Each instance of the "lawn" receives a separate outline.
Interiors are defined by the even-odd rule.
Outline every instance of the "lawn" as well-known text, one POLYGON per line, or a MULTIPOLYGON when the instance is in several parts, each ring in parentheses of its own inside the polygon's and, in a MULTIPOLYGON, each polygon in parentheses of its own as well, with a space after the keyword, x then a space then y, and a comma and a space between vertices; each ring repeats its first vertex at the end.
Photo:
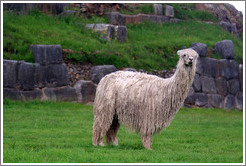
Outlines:
POLYGON ((93 147, 92 142, 93 108, 94 107, 78 103, 58 102, 42 102, 38 101, 28 102, 16 102, 5 100, 3 107, 3 163, 104 163, 200 163, 243 163, 243 112, 239 111, 212 109, 194 108, 190 109, 186 108, 182 108, 176 116, 170 126, 159 135, 156 134, 153 138, 152 151, 145 150, 141 144, 140 135, 132 131, 127 131, 124 126, 120 128, 118 137, 119 143, 118 147, 111 146, 99 147, 93 147))

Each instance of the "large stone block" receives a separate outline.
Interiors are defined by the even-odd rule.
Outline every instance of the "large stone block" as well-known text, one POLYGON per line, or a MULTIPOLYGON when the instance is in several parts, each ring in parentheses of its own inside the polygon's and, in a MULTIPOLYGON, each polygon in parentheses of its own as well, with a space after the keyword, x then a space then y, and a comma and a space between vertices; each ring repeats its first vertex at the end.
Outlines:
POLYGON ((29 90, 34 89, 34 64, 32 63, 21 62, 19 66, 18 75, 18 79, 20 84, 20 88, 24 90, 29 90))
POLYGON ((242 92, 238 92, 236 96, 236 102, 235 100, 236 107, 237 109, 242 110, 243 110, 243 93, 242 92))
POLYGON ((155 15, 163 15, 163 9, 162 4, 153 4, 154 12, 155 15))
POLYGON ((235 107, 235 97, 233 95, 229 95, 225 97, 225 103, 224 108, 229 109, 234 109, 235 107))
POLYGON ((98 84, 102 78, 106 75, 111 73, 117 71, 116 67, 113 65, 103 65, 101 66, 95 66, 91 68, 90 73, 90 78, 94 83, 98 84))
POLYGON ((172 6, 166 5, 165 6, 165 16, 170 17, 174 17, 174 8, 172 6))
POLYGON ((47 87, 58 87, 68 85, 69 82, 68 77, 68 73, 67 68, 65 64, 52 64, 54 65, 49 65, 47 69, 48 73, 47 74, 47 87))
POLYGON ((205 104, 206 106, 208 102, 208 98, 207 94, 203 93, 195 93, 195 105, 201 107, 205 106, 205 104))
POLYGON ((60 45, 31 45, 30 48, 34 55, 35 62, 41 64, 41 65, 54 64, 61 64, 63 62, 62 55, 62 49, 60 45))
POLYGON ((121 14, 118 12, 110 12, 106 14, 106 15, 110 22, 110 24, 117 25, 125 25, 126 23, 126 19, 125 15, 121 14))
POLYGON ((196 73, 207 76, 212 77, 216 77, 218 74, 218 61, 217 59, 209 58, 198 58, 197 66, 196 71, 196 73))
POLYGON ((35 84, 34 86, 38 88, 42 88, 46 86, 47 80, 47 76, 49 72, 48 69, 48 67, 46 66, 41 65, 37 63, 34 63, 34 84, 35 84))
POLYGON ((193 87, 195 92, 200 92, 201 90, 201 84, 200 75, 199 74, 195 74, 194 80, 193 83, 193 87))
POLYGON ((240 88, 239 80, 238 79, 235 79, 227 81, 227 85, 228 91, 230 94, 235 95, 239 92, 240 88))
POLYGON ((218 41, 215 45, 215 48, 216 52, 220 54, 222 59, 233 59, 234 57, 234 46, 232 41, 230 40, 223 40, 219 42, 218 41))
POLYGON ((202 92, 207 93, 216 93, 217 91, 216 92, 216 87, 215 80, 211 77, 204 76, 200 76, 202 87, 202 92))
POLYGON ((23 96, 23 100, 37 100, 35 99, 40 100, 42 99, 42 91, 39 89, 34 89, 36 90, 26 91, 20 91, 21 95, 23 96))
POLYGON ((228 80, 235 78, 238 78, 239 74, 239 67, 236 61, 232 60, 220 59, 218 62, 219 66, 218 64, 218 76, 220 76, 226 78, 228 80))
POLYGON ((223 108, 224 106, 224 97, 220 95, 216 94, 208 94, 208 103, 212 106, 216 108, 223 108))
POLYGON ((3 88, 3 98, 5 98, 13 100, 22 100, 22 96, 19 90, 11 88, 3 88))
POLYGON ((16 88, 18 87, 18 81, 17 83, 18 77, 18 61, 10 60, 3 60, 3 87, 16 88))
POLYGON ((186 98, 184 103, 190 105, 194 105, 195 103, 196 98, 195 97, 195 92, 193 88, 191 86, 188 94, 187 97, 188 98, 186 98))
POLYGON ((50 88, 44 88, 44 95, 43 100, 47 100, 60 101, 77 101, 78 98, 76 92, 75 88, 73 88, 69 86, 64 86, 66 87, 50 88))
POLYGON ((86 24, 86 28, 93 30, 98 33, 100 33, 102 39, 111 40, 114 35, 114 26, 109 24, 86 24))
POLYGON ((226 96, 227 94, 227 84, 226 79, 222 78, 223 77, 219 77, 215 79, 216 85, 216 87, 217 93, 223 96, 226 96))
POLYGON ((127 30, 126 26, 115 26, 114 29, 115 39, 121 42, 126 42, 127 38, 127 30))
POLYGON ((195 50, 199 55, 201 57, 206 57, 207 55, 207 45, 202 43, 192 43, 190 47, 191 48, 195 50))
POLYGON ((97 85, 91 81, 81 80, 79 80, 74 86, 75 89, 78 97, 78 101, 81 102, 87 103, 88 102, 93 102, 95 98, 96 91, 97 85))

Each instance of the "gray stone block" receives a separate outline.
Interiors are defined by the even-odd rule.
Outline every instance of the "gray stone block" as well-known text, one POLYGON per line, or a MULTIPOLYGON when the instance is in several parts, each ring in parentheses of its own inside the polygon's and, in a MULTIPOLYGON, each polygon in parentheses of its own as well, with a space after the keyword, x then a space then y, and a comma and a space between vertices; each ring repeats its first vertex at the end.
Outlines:
POLYGON ((114 36, 116 37, 114 38, 120 42, 126 42, 127 38, 127 30, 126 26, 115 26, 114 29, 115 33, 114 31, 115 35, 114 36))
POLYGON ((230 40, 223 40, 219 42, 218 41, 215 45, 215 48, 216 52, 220 54, 222 59, 233 59, 234 57, 234 46, 232 41, 230 40))
POLYGON ((199 55, 201 57, 206 57, 207 55, 207 45, 202 43, 192 43, 190 47, 191 48, 195 50, 199 55))
POLYGON ((20 91, 16 89, 10 88, 3 88, 3 98, 5 98, 13 100, 22 100, 22 97, 20 91))
POLYGON ((230 60, 222 59, 218 61, 218 76, 220 76, 226 78, 228 80, 235 78, 238 78, 239 74, 239 67, 236 61, 232 60, 230 60))
POLYGON ((18 78, 20 86, 21 89, 26 90, 30 90, 34 89, 34 65, 33 63, 21 62, 19 66, 18 74, 18 78))
POLYGON ((3 87, 13 88, 17 88, 18 86, 17 77, 18 79, 18 61, 10 60, 3 60, 3 87))
POLYGON ((21 95, 23 96, 23 100, 28 100, 26 101, 31 100, 37 100, 35 99, 40 100, 42 99, 42 91, 39 89, 34 89, 36 90, 26 91, 20 91, 21 95))
POLYGON ((69 82, 68 77, 68 73, 67 68, 65 64, 52 64, 54 65, 49 65, 47 69, 48 73, 47 74, 47 87, 59 87, 68 85, 69 82))
POLYGON ((238 79, 235 79, 227 81, 227 85, 228 91, 230 94, 235 95, 239 92, 240 88, 239 80, 238 79))
POLYGON ((96 91, 97 85, 92 82, 93 81, 79 80, 74 86, 75 89, 78 97, 78 101, 81 102, 87 103, 88 102, 93 102, 95 98, 96 91))
POLYGON ((106 15, 110 22, 110 24, 117 25, 124 25, 126 24, 126 20, 125 15, 121 14, 118 12, 108 12, 110 13, 106 13, 106 15))
POLYGON ((76 89, 69 86, 63 86, 65 87, 51 88, 44 88, 44 95, 43 100, 47 100, 60 101, 77 101, 78 97, 77 99, 77 95, 75 90, 76 89))
POLYGON ((165 16, 170 17, 174 17, 174 8, 172 6, 166 5, 165 6, 165 16))
POLYGON ((42 88, 46 86, 47 80, 47 76, 49 71, 47 70, 47 66, 43 66, 37 63, 34 63, 34 84, 35 84, 34 86, 38 88, 42 88))
POLYGON ((216 93, 216 87, 215 80, 211 77, 204 76, 200 76, 201 83, 202 87, 202 92, 207 93, 216 93))
POLYGON ((191 86, 188 94, 186 98, 184 103, 190 105, 194 105, 195 103, 196 98, 195 97, 195 92, 193 88, 191 86))
POLYGON ((123 71, 129 71, 136 72, 138 71, 134 68, 124 68, 123 71))
POLYGON ((216 87, 217 93, 223 96, 226 96, 227 94, 227 83, 226 79, 225 79, 221 77, 215 79, 216 85, 216 87))
POLYGON ((193 83, 193 87, 195 92, 201 92, 202 88, 201 90, 201 84, 200 75, 199 74, 195 74, 194 80, 193 83))
POLYGON ((106 75, 111 73, 117 71, 116 67, 113 65, 103 65, 101 66, 95 66, 91 68, 90 73, 90 78, 94 83, 98 84, 102 78, 106 75))
POLYGON ((234 109, 235 107, 235 97, 233 95, 229 95, 225 97, 225 104, 224 108, 227 109, 234 109))
POLYGON ((209 58, 198 58, 197 68, 196 69, 196 73, 207 76, 212 77, 216 77, 218 74, 218 61, 217 59, 209 58))
POLYGON ((62 49, 60 45, 31 45, 30 48, 34 55, 35 62, 41 64, 41 65, 54 64, 61 64, 63 62, 62 55, 62 49))
POLYGON ((243 93, 242 92, 238 92, 235 98, 236 99, 235 104, 236 104, 236 108, 240 110, 243 110, 243 93))
POLYGON ((208 94, 208 103, 211 105, 215 108, 223 108, 224 106, 224 97, 220 95, 216 94, 208 94))
POLYGON ((163 15, 163 8, 161 4, 153 4, 154 12, 155 15, 163 15))
POLYGON ((205 104, 206 106, 208 102, 208 98, 207 94, 203 93, 195 93, 195 105, 201 107, 205 106, 205 104))

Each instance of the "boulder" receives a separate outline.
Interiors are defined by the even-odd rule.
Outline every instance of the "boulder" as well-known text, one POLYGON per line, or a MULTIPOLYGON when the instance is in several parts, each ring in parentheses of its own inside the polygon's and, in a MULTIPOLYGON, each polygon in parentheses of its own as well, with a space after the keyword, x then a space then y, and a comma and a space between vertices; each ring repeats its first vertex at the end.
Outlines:
POLYGON ((204 76, 200 76, 202 88, 202 92, 207 93, 216 93, 216 87, 215 80, 211 77, 204 76))
POLYGON ((34 89, 34 65, 33 63, 21 62, 19 66, 18 74, 18 78, 20 86, 21 89, 26 90, 30 90, 34 89))
POLYGON ((239 79, 240 87, 240 91, 243 92, 243 66, 241 63, 239 66, 239 79))
POLYGON ((195 105, 201 107, 207 105, 208 101, 208 97, 207 94, 203 93, 195 93, 195 105))
POLYGON ((48 69, 48 67, 46 66, 41 65, 37 63, 34 63, 34 86, 37 88, 42 88, 46 86, 47 80, 47 76, 49 72, 48 69))
POLYGON ((239 74, 239 67, 236 61, 232 60, 220 59, 218 62, 218 76, 220 76, 226 78, 228 80, 236 78, 238 78, 239 74))
POLYGON ((217 59, 209 58, 198 58, 197 66, 196 71, 196 73, 207 76, 212 77, 217 77, 218 73, 218 61, 217 59))
POLYGON ((215 108, 223 108, 224 106, 224 97, 220 95, 216 94, 208 94, 208 103, 215 108))
POLYGON ((33 53, 35 61, 35 63, 38 63, 42 65, 55 64, 59 64, 63 63, 62 54, 62 49, 60 45, 32 45, 31 44, 30 49, 33 53))
POLYGON ((28 100, 26 101, 31 100, 37 100, 35 99, 40 100, 42 99, 42 91, 39 89, 34 89, 36 90, 26 91, 20 91, 21 95, 23 96, 23 100, 28 100))
POLYGON ((153 4, 154 12, 155 15, 163 15, 163 9, 162 4, 153 4))
POLYGON ((235 97, 233 95, 229 95, 225 97, 225 103, 224 108, 227 109, 234 109, 235 107, 235 97))
POLYGON ((200 92, 201 90, 201 84, 200 75, 199 74, 195 74, 194 80, 193 83, 193 87, 195 92, 200 92))
POLYGON ((5 98, 13 100, 22 100, 22 96, 19 90, 11 88, 3 88, 3 98, 5 98))
POLYGON ((215 79, 217 93, 223 96, 226 96, 227 94, 227 84, 226 79, 222 77, 219 77, 215 79))
POLYGON ((90 78, 94 83, 98 84, 102 78, 106 75, 111 73, 117 71, 116 67, 113 65, 103 65, 101 66, 95 66, 91 68, 90 73, 90 78))
POLYGON ((47 68, 48 73, 47 74, 47 87, 58 87, 68 85, 69 82, 68 77, 68 73, 67 68, 65 64, 52 64, 54 65, 49 65, 47 68))
POLYGON ((243 93, 242 92, 238 92, 235 98, 236 99, 235 102, 235 107, 240 110, 243 110, 243 93))
POLYGON ((78 97, 78 101, 81 102, 87 103, 89 102, 93 102, 95 98, 96 91, 97 85, 92 82, 93 81, 80 80, 79 81, 78 80, 74 86, 75 89, 78 97))
POLYGON ((125 15, 121 14, 118 12, 108 12, 110 13, 106 13, 106 15, 110 22, 110 24, 117 25, 124 25, 126 24, 126 20, 125 15))
POLYGON ((165 6, 165 16, 170 17, 174 17, 174 8, 172 6, 166 5, 165 6))
POLYGON ((207 55, 207 45, 202 43, 192 43, 190 47, 191 48, 195 50, 199 55, 201 57, 206 57, 207 55))
POLYGON ((239 92, 240 88, 239 80, 238 79, 235 79, 227 81, 227 85, 228 91, 230 94, 235 95, 239 92))
POLYGON ((114 26, 114 33, 115 39, 119 41, 120 42, 126 42, 127 38, 127 30, 126 26, 114 26))
POLYGON ((223 40, 221 41, 216 43, 215 45, 215 49, 217 53, 219 53, 222 59, 233 59, 234 57, 234 46, 232 41, 230 40, 223 40))
POLYGON ((193 88, 191 86, 188 94, 184 102, 186 104, 190 105, 194 105, 195 103, 196 98, 195 97, 195 92, 193 88))
POLYGON ((50 88, 44 88, 44 95, 43 100, 47 100, 60 101, 77 101, 77 96, 75 88, 73 88, 69 86, 64 86, 66 87, 50 88))
POLYGON ((237 28, 235 23, 229 23, 224 21, 220 21, 219 24, 223 29, 233 34, 238 35, 238 33, 237 28))
POLYGON ((18 79, 17 73, 18 75, 18 61, 10 60, 5 60, 4 58, 3 63, 3 87, 13 88, 17 88, 18 86, 17 77, 18 79))

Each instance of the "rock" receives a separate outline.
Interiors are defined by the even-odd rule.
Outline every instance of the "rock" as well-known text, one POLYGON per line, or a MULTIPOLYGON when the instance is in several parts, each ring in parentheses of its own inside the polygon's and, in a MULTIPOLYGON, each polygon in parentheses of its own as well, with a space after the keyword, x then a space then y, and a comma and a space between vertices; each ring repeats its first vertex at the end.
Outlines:
POLYGON ((90 78, 94 83, 98 84, 102 78, 106 75, 111 73, 117 71, 116 67, 113 65, 103 65, 101 66, 95 66, 91 68, 90 74, 90 78))
POLYGON ((243 66, 241 63, 239 66, 239 79, 240 87, 240 91, 243 92, 243 66))
POLYGON ((33 63, 21 62, 19 66, 18 74, 18 78, 20 86, 21 89, 26 90, 30 90, 34 89, 34 67, 33 63))
POLYGON ((78 97, 78 101, 81 102, 85 103, 89 102, 93 102, 95 98, 96 91, 97 85, 95 84, 91 81, 79 80, 79 82, 78 80, 74 86, 75 89, 78 97))
POLYGON ((199 55, 201 57, 206 57, 207 55, 207 45, 202 43, 192 43, 190 47, 191 48, 195 50, 199 55))
POLYGON ((60 13, 60 16, 64 16, 62 17, 67 16, 75 16, 76 15, 76 11, 74 10, 65 10, 67 11, 62 11, 64 12, 60 13))
POLYGON ((242 92, 238 92, 235 98, 236 99, 235 102, 235 107, 240 110, 243 110, 243 93, 242 92))
POLYGON ((226 96, 227 94, 227 84, 226 79, 225 79, 221 77, 215 79, 216 85, 216 87, 217 93, 223 96, 226 96))
POLYGON ((116 26, 115 25, 114 30, 115 35, 114 35, 116 40, 118 40, 120 42, 126 42, 127 38, 127 30, 126 26, 116 26))
POLYGON ((4 58, 3 63, 3 87, 13 88, 17 88, 18 86, 17 80, 18 76, 17 73, 18 75, 18 61, 10 60, 5 60, 4 58))
POLYGON ((172 6, 166 5, 165 6, 165 16, 170 17, 174 17, 174 8, 172 6))
POLYGON ((19 90, 11 88, 3 88, 3 98, 5 98, 13 100, 22 100, 22 96, 19 90))
POLYGON ((175 18, 171 18, 170 17, 169 22, 174 23, 176 23, 181 21, 183 20, 175 18))
POLYGON ((190 105, 194 105, 195 103, 196 98, 195 97, 195 92, 193 88, 191 86, 188 94, 187 97, 188 98, 186 98, 184 103, 190 105))
POLYGON ((101 34, 101 38, 108 40, 111 40, 112 36, 113 38, 114 32, 114 26, 109 24, 86 24, 86 28, 93 30, 96 32, 101 34))
POLYGON ((124 68, 123 71, 129 71, 136 72, 138 71, 134 68, 124 68))
POLYGON ((42 98, 42 91, 39 89, 34 89, 36 90, 26 91, 20 91, 21 95, 23 96, 23 100, 37 100, 35 99, 41 100, 42 98))
POLYGON ((33 53, 34 57, 36 63, 38 63, 42 65, 55 64, 61 64, 63 62, 62 55, 62 49, 60 45, 32 45, 31 44, 30 49, 33 53))
POLYGON ((47 74, 47 87, 58 87, 68 85, 69 81, 68 80, 68 75, 67 68, 65 64, 52 64, 54 65, 49 65, 47 69, 48 73, 47 74))
POLYGON ((215 45, 215 49, 217 53, 219 53, 222 59, 233 59, 234 57, 234 46, 232 41, 230 40, 223 40, 221 41, 216 43, 215 45))
POLYGON ((224 106, 224 97, 220 95, 216 94, 208 94, 208 103, 212 105, 213 107, 218 108, 223 108, 224 106))
POLYGON ((204 76, 200 76, 202 87, 202 92, 209 93, 216 93, 216 87, 214 79, 211 77, 204 76))
POLYGON ((155 15, 163 15, 163 8, 161 4, 153 4, 154 12, 155 15))
POLYGON ((227 109, 234 109, 235 107, 235 97, 233 95, 229 95, 225 97, 225 104, 224 108, 227 109))
POLYGON ((64 86, 66 87, 50 88, 44 88, 44 95, 43 100, 47 100, 60 101, 76 101, 77 99, 77 95, 75 90, 76 89, 69 86, 64 86))
POLYGON ((239 72, 239 68, 237 62, 233 60, 220 59, 218 62, 218 76, 220 76, 226 78, 228 80, 235 78, 238 78, 239 72))
POLYGON ((205 106, 208 102, 208 98, 207 94, 201 93, 195 93, 195 105, 200 107, 205 106))
POLYGON ((234 80, 229 80, 227 83, 228 92, 233 95, 234 95, 238 94, 236 93, 239 92, 240 88, 239 80, 237 79, 232 79, 234 80))
POLYGON ((220 21, 219 24, 224 30, 229 31, 229 32, 238 36, 238 33, 237 28, 235 23, 229 23, 224 21, 220 21))
POLYGON ((117 25, 124 25, 126 24, 126 20, 125 15, 121 14, 118 12, 110 12, 106 14, 106 15, 110 22, 110 24, 117 25))
POLYGON ((193 87, 195 92, 200 92, 201 90, 201 84, 200 75, 199 74, 195 74, 194 80, 193 83, 193 87))
POLYGON ((34 63, 34 87, 41 88, 45 87, 47 82, 47 77, 48 73, 47 66, 43 66, 37 63, 34 63))
POLYGON ((217 59, 209 58, 198 58, 197 66, 196 71, 196 73, 207 76, 212 77, 217 77, 218 73, 218 61, 217 59))

